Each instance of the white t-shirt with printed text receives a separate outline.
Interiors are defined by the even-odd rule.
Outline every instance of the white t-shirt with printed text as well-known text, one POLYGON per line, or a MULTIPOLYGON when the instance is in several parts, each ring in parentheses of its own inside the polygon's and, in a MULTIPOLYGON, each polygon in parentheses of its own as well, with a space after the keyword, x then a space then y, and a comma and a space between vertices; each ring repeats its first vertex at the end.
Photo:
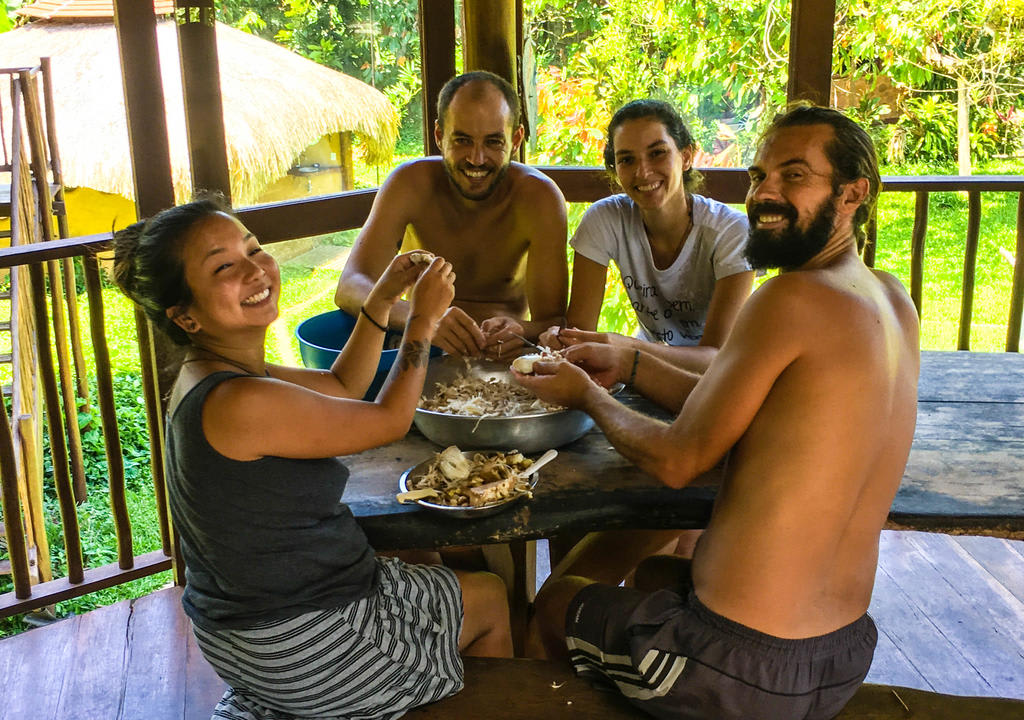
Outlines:
POLYGON ((613 260, 619 269, 625 289, 640 323, 639 337, 672 345, 696 345, 703 334, 707 313, 716 280, 751 269, 743 254, 748 232, 748 221, 745 215, 717 201, 698 195, 692 195, 693 226, 677 257, 669 267, 663 270, 656 269, 639 207, 624 193, 596 201, 585 213, 570 243, 575 252, 605 267, 613 260))

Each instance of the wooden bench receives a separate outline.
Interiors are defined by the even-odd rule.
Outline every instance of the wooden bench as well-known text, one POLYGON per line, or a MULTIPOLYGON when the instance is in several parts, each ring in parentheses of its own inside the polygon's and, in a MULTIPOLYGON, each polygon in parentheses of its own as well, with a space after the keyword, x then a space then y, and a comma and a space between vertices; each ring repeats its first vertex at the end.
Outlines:
MULTIPOLYGON (((539 720, 567 718, 600 718, 604 720, 636 720, 650 716, 634 708, 619 695, 593 689, 585 681, 573 676, 566 664, 534 660, 501 660, 466 658, 466 689, 440 702, 411 711, 406 717, 412 720, 450 720, 454 718, 486 718, 490 720, 539 720)), ((859 689, 837 720, 904 720, 908 718, 927 718, 931 720, 963 720, 968 717, 989 720, 1021 720, 1024 716, 1024 701, 1007 700, 997 697, 966 697, 885 685, 867 685, 859 689)))
MULTIPOLYGON (((198 651, 180 604, 180 588, 168 588, 131 602, 126 601, 0 641, 0 720, 68 720, 87 717, 108 720, 208 720, 225 687, 198 651)), ((485 717, 489 720, 537 720, 569 718, 630 719, 650 717, 631 706, 617 694, 598 691, 574 676, 566 663, 521 659, 507 660, 466 658, 466 688, 454 697, 409 712, 409 720, 432 720, 485 717)), ((1024 701, 953 696, 882 685, 864 685, 839 717, 845 720, 884 720, 900 718, 1018 720, 1024 717, 1024 701)))
MULTIPOLYGON (((540 720, 570 718, 598 718, 602 720, 634 720, 651 717, 633 707, 617 694, 593 690, 586 682, 575 677, 565 663, 521 659, 507 660, 466 658, 466 687, 461 693, 434 704, 410 711, 406 716, 410 720, 443 720, 484 717, 490 720, 540 720)), ((908 718, 926 718, 930 720, 963 720, 968 717, 989 720, 1021 720, 1024 716, 1024 701, 953 696, 905 688, 867 684, 861 688, 837 719, 842 720, 904 720, 908 718)))

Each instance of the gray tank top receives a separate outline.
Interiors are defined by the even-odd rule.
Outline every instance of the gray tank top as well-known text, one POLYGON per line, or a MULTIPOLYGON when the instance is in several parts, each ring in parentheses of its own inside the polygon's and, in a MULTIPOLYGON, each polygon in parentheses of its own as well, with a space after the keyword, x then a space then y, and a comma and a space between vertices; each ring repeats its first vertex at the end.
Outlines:
POLYGON ((207 442, 202 427, 202 409, 208 393, 218 384, 243 374, 220 370, 201 380, 181 401, 168 421, 165 458, 169 506, 186 565, 186 585, 183 597, 184 612, 199 626, 209 630, 249 627, 260 622, 338 606, 366 597, 374 590, 377 582, 374 552, 347 505, 340 502, 349 470, 335 457, 313 460, 266 457, 252 461, 237 461, 221 455, 207 442))

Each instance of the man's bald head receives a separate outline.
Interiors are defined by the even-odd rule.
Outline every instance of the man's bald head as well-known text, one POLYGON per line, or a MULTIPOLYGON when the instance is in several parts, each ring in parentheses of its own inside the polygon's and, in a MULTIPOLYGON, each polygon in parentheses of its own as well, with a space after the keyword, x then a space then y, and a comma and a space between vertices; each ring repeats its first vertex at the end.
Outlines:
POLYGON ((508 126, 513 129, 519 127, 521 120, 521 108, 519 99, 513 87, 503 78, 493 73, 486 71, 472 71, 454 77, 443 86, 438 96, 437 113, 437 125, 443 131, 449 107, 454 97, 459 90, 465 88, 465 92, 470 94, 472 99, 482 99, 495 89, 502 94, 508 107, 508 126))

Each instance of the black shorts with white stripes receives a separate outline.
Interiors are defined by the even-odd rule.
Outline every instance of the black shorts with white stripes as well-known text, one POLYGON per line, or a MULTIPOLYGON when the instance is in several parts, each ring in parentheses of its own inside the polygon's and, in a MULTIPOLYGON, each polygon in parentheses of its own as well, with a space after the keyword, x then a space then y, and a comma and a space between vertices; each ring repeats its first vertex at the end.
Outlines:
POLYGON ((571 602, 566 620, 566 641, 576 673, 603 685, 610 685, 654 717, 675 720, 776 718, 788 720, 834 718, 861 684, 869 669, 878 632, 867 614, 849 625, 823 636, 796 640, 778 638, 756 631, 715 613, 703 605, 692 590, 684 597, 667 589, 648 594, 634 589, 594 584, 582 589, 571 602))

